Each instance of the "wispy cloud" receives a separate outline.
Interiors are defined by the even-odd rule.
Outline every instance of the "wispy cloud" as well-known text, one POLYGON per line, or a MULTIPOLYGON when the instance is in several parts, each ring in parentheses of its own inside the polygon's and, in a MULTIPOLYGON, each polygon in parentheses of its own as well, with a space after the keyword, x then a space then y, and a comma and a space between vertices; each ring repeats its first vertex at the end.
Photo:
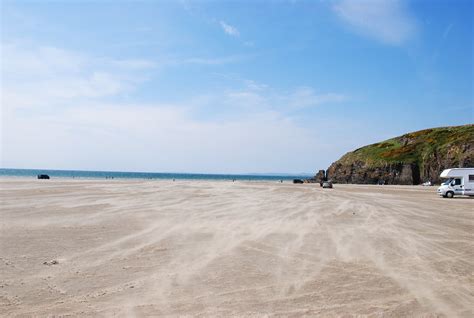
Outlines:
POLYGON ((154 68, 158 66, 156 62, 144 59, 127 59, 123 60, 107 60, 106 63, 108 63, 112 66, 116 66, 116 67, 125 69, 134 70, 141 70, 154 68))
POLYGON ((300 109, 309 107, 313 107, 326 104, 333 103, 338 103, 347 100, 347 96, 339 93, 322 93, 318 94, 313 88, 307 87, 300 87, 293 91, 286 97, 288 106, 296 109, 300 109))
POLYGON ((59 48, 36 46, 27 47, 11 45, 2 49, 5 68, 2 72, 1 100, 2 104, 2 137, 0 166, 29 167, 125 170, 226 172, 271 171, 289 171, 288 162, 294 167, 314 167, 314 156, 294 156, 295 153, 308 153, 308 149, 331 151, 331 147, 324 148, 324 141, 313 129, 305 127, 286 111, 292 107, 308 107, 321 102, 321 96, 308 88, 282 93, 277 92, 269 86, 252 80, 237 80, 239 88, 210 92, 207 98, 185 98, 181 101, 170 103, 158 100, 147 102, 133 101, 133 91, 147 78, 136 80, 136 74, 156 65, 149 61, 139 59, 121 60, 114 58, 99 58, 59 48), (199 115, 209 110, 212 114, 204 118, 199 115))
POLYGON ((410 14, 404 3, 399 0, 342 0, 334 5, 333 9, 339 18, 353 28, 355 32, 374 38, 382 42, 393 45, 400 45, 412 38, 416 31, 416 24, 414 19, 410 14))
POLYGON ((50 46, 25 46, 15 43, 1 45, 3 62, 1 67, 2 79, 2 95, 6 96, 10 103, 4 107, 11 107, 30 108, 39 105, 50 107, 57 105, 67 105, 70 100, 107 97, 130 92, 144 79, 144 71, 156 67, 155 62, 139 59, 110 59, 91 57, 81 53, 50 46))
MULTIPOLYGON (((286 90, 276 89, 268 84, 241 77, 235 74, 216 73, 214 74, 227 83, 229 87, 235 88, 224 90, 222 94, 214 96, 217 98, 214 102, 229 108, 235 107, 246 109, 257 109, 273 111, 277 111, 283 114, 292 114, 304 109, 323 106, 345 102, 351 99, 350 97, 340 92, 321 92, 309 86, 299 86, 286 90)), ((213 103, 207 98, 206 103, 213 103)))
POLYGON ((236 37, 240 36, 240 33, 237 28, 221 20, 220 23, 221 26, 225 33, 231 36, 236 36, 236 37))
POLYGON ((244 80, 244 82, 249 89, 254 90, 263 90, 268 88, 269 86, 266 84, 259 83, 253 80, 244 80))
POLYGON ((263 84, 250 80, 244 80, 244 87, 240 89, 226 91, 223 96, 219 96, 219 103, 228 107, 237 107, 243 109, 257 109, 269 111, 275 111, 279 113, 293 116, 299 111, 304 109, 329 105, 343 102, 349 100, 345 94, 328 92, 326 93, 319 93, 310 87, 299 87, 286 91, 279 91, 274 89, 268 85, 263 84))
POLYGON ((443 33, 443 39, 446 39, 448 36, 451 30, 454 25, 454 23, 450 23, 445 29, 443 33))
POLYGON ((238 62, 238 61, 242 60, 242 56, 223 56, 225 57, 208 58, 196 57, 186 58, 180 59, 175 61, 176 64, 188 64, 209 65, 219 65, 238 62))

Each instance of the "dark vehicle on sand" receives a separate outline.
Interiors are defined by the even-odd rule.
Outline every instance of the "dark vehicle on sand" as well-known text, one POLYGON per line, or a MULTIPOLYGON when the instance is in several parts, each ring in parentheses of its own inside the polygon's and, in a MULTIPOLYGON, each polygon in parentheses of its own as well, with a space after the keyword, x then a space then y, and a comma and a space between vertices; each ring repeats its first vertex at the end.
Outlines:
POLYGON ((324 181, 322 185, 323 188, 333 188, 333 183, 330 181, 324 181))

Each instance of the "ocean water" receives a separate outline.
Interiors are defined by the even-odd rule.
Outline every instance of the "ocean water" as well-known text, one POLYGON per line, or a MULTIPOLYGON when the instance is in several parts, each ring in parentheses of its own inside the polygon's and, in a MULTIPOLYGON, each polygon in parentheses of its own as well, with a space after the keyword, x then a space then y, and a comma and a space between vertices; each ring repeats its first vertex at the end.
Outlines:
POLYGON ((68 170, 29 169, 0 169, 0 176, 19 177, 27 177, 36 178, 38 174, 46 174, 53 178, 73 178, 96 179, 170 179, 193 180, 233 180, 258 181, 277 181, 281 180, 288 181, 294 179, 302 179, 309 178, 309 175, 258 175, 216 174, 177 173, 154 173, 144 172, 92 171, 68 170))

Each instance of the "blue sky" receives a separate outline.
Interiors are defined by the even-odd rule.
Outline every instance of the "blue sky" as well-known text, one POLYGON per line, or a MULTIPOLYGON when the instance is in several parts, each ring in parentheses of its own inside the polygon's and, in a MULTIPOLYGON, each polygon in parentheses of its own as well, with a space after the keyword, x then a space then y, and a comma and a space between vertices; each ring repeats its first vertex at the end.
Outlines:
POLYGON ((2 96, 1 167, 141 171, 223 173, 312 172, 326 167, 347 151, 410 131, 432 127, 474 123, 473 68, 473 1, 377 1, 373 0, 311 1, 1 1, 1 90, 2 96))

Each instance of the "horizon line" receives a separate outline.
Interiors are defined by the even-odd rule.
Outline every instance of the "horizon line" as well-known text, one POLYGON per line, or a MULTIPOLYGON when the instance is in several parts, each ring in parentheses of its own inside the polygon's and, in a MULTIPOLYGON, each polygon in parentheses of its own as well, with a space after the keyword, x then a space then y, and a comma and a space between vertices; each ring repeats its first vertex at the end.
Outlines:
POLYGON ((10 168, 0 167, 0 170, 38 170, 61 171, 66 171, 89 172, 96 172, 119 173, 131 173, 154 174, 172 174, 183 175, 187 174, 192 175, 219 175, 252 176, 313 176, 315 173, 305 172, 294 173, 282 172, 268 172, 264 173, 258 172, 234 173, 218 173, 214 172, 210 173, 202 172, 172 172, 160 171, 162 172, 154 171, 130 171, 108 170, 93 170, 71 169, 61 169, 39 168, 10 168))

